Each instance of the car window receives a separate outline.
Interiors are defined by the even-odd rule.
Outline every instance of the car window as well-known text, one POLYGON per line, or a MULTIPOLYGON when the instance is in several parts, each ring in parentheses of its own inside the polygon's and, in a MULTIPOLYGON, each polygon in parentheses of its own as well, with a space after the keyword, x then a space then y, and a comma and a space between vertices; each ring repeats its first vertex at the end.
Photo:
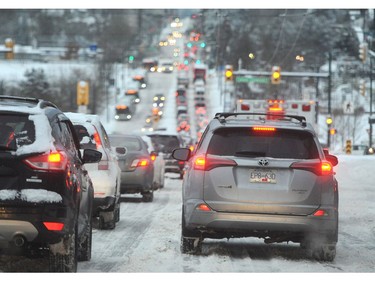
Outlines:
POLYGON ((208 148, 207 154, 230 156, 245 157, 268 157, 290 159, 312 159, 319 158, 318 151, 312 135, 307 132, 301 132, 290 130, 278 130, 272 133, 261 133, 253 132, 247 127, 245 128, 222 128, 215 131, 208 148))
POLYGON ((111 138, 111 142, 113 146, 122 146, 126 147, 127 151, 140 151, 142 148, 141 144, 139 140, 135 138, 117 137, 113 138, 111 138))
POLYGON ((181 146, 180 143, 179 138, 178 140, 177 136, 165 136, 161 135, 159 136, 151 136, 152 143, 155 149, 155 151, 160 152, 168 153, 172 153, 172 152, 175 148, 179 148, 181 146))
POLYGON ((91 136, 88 130, 85 126, 79 124, 75 124, 74 127, 77 133, 80 144, 82 149, 96 149, 96 145, 94 140, 93 139, 92 134, 91 136))
POLYGON ((11 150, 15 150, 19 147, 31 144, 35 142, 35 127, 33 121, 29 120, 27 115, 18 116, 5 114, 1 114, 0 117, 0 147, 7 148, 11 150))

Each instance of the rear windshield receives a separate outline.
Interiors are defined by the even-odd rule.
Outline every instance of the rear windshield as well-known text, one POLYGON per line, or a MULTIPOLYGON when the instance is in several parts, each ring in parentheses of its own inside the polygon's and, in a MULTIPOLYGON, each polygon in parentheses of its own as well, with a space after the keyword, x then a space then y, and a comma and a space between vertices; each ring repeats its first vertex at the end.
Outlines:
POLYGON ((129 151, 140 151, 142 148, 140 141, 136 138, 120 137, 110 137, 111 144, 112 146, 123 147, 127 147, 125 148, 129 151))
POLYGON ((210 154, 217 155, 243 157, 267 157, 291 159, 312 159, 319 158, 319 154, 312 135, 307 132, 303 132, 288 130, 278 130, 275 132, 265 132, 261 133, 252 131, 250 127, 244 128, 224 128, 216 130, 209 144, 207 153, 210 154))
POLYGON ((29 120, 28 115, 12 115, 2 114, 0 117, 0 150, 14 150, 25 145, 29 145, 35 142, 35 126, 33 121, 29 120))
POLYGON ((150 136, 152 143, 154 147, 157 152, 170 153, 176 148, 182 147, 180 145, 179 139, 175 136, 168 136, 158 135, 156 136, 150 136))

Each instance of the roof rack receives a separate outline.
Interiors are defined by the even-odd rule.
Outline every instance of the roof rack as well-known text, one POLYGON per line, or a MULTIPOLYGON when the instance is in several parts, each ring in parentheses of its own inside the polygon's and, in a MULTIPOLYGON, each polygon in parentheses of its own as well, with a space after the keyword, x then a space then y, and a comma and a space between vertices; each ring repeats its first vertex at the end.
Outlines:
POLYGON ((285 116, 292 119, 296 119, 299 123, 300 122, 303 127, 307 126, 306 118, 304 116, 292 115, 287 115, 268 113, 245 113, 227 112, 223 112, 221 113, 216 113, 214 119, 218 119, 220 123, 224 123, 228 117, 235 116, 266 116, 279 117, 281 118, 277 120, 285 120, 285 116))
POLYGON ((52 107, 57 108, 57 106, 51 102, 36 98, 28 97, 13 96, 9 96, 5 95, 5 96, 0 95, 0 100, 9 100, 25 102, 33 104, 35 104, 35 106, 39 106, 40 108, 44 108, 49 106, 52 107))

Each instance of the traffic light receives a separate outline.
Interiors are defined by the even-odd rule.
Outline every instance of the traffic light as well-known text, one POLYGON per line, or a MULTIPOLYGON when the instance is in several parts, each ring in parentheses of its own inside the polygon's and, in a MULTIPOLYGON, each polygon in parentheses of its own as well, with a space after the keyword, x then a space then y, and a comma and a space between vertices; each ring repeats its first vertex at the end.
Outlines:
POLYGON ((331 126, 332 122, 333 124, 333 119, 331 117, 327 117, 326 120, 326 124, 329 126, 331 126))
POLYGON ((281 82, 281 70, 279 66, 274 66, 272 67, 271 82, 273 84, 280 84, 281 82))
POLYGON ((331 128, 329 132, 330 132, 330 135, 333 135, 337 134, 337 130, 335 128, 331 128))
POLYGON ((128 58, 129 63, 133 63, 133 62, 135 58, 133 55, 130 55, 128 58))
POLYGON ((229 65, 227 65, 225 71, 225 81, 232 81, 233 79, 233 66, 229 65))
POLYGON ((345 149, 346 154, 351 154, 352 147, 352 143, 351 140, 346 140, 346 144, 345 149))
POLYGON ((362 43, 361 45, 360 43, 359 50, 359 58, 361 59, 362 63, 365 63, 366 62, 367 54, 367 43, 362 43))
POLYGON ((364 80, 361 80, 360 83, 359 87, 360 93, 363 97, 364 96, 366 95, 366 85, 364 80))
POLYGON ((88 105, 89 103, 89 86, 88 82, 84 81, 79 81, 77 84, 77 105, 79 106, 84 105, 88 105))

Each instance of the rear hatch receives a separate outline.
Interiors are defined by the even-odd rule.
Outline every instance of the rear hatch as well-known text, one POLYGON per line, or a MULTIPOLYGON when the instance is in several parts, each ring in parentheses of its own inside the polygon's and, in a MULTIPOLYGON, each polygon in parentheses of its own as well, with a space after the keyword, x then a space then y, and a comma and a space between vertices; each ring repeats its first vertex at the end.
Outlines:
POLYGON ((206 168, 203 181, 204 191, 204 199, 212 209, 217 211, 271 214, 280 214, 303 215, 310 214, 320 206, 321 186, 325 176, 319 176, 319 168, 321 164, 318 151, 313 136, 306 131, 284 130, 254 132, 248 127, 245 128, 224 128, 216 130, 210 142, 206 159, 206 168))
MULTIPOLYGON (((33 121, 29 119, 29 114, 24 114, 0 113, 0 127, 1 132, 0 143, 0 206, 10 206, 24 204, 33 204, 43 202, 60 202, 62 198, 61 188, 63 188, 59 183, 64 182, 63 174, 56 170, 60 167, 59 163, 53 164, 47 161, 48 156, 41 154, 45 145, 49 146, 49 140, 45 139, 36 141, 36 135, 35 125, 33 121)), ((42 130, 46 131, 45 123, 38 121, 42 130)), ((39 118, 30 118, 35 120, 39 118)), ((65 156, 64 160, 68 160, 65 156)))

